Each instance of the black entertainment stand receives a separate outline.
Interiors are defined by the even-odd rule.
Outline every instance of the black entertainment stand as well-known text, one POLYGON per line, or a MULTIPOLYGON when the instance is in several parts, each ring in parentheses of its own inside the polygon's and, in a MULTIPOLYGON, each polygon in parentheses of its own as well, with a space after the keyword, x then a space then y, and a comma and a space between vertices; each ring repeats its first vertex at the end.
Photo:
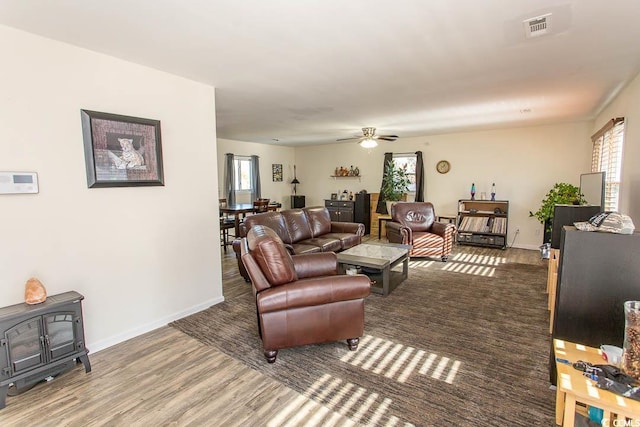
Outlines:
POLYGON ((0 309, 0 409, 5 407, 7 394, 13 395, 27 390, 39 382, 73 368, 76 363, 82 362, 86 372, 90 372, 91 368, 85 343, 81 302, 85 297, 74 291, 47 297, 45 302, 34 305, 22 303, 0 309))

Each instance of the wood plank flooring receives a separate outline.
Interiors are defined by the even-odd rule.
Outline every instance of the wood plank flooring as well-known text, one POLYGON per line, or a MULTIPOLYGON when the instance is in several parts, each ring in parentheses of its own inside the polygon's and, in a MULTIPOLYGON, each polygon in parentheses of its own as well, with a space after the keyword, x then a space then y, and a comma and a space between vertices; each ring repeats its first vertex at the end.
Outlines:
MULTIPOLYGON (((219 351, 167 326, 91 355, 92 372, 87 375, 81 365, 47 383, 42 383, 20 395, 7 398, 7 407, 0 411, 0 426, 279 426, 329 426, 352 426, 357 424, 325 407, 305 398, 298 393, 246 366, 219 351)), ((511 262, 534 264, 545 264, 538 252, 519 249, 498 250, 456 245, 454 252, 482 256, 500 256, 511 262)), ((223 254, 223 281, 225 298, 232 300, 235 294, 246 292, 247 285, 239 275, 233 250, 223 254)))

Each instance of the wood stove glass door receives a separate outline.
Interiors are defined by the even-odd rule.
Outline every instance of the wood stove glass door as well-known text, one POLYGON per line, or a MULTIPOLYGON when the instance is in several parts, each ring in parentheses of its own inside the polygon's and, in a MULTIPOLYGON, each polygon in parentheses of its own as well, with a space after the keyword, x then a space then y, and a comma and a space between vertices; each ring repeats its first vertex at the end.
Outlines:
POLYGON ((34 368, 45 363, 45 358, 42 348, 44 343, 42 342, 43 336, 41 322, 41 317, 36 317, 20 323, 8 330, 6 334, 11 367, 15 375, 22 371, 34 368))
POLYGON ((45 315, 46 339, 50 361, 54 361, 69 354, 74 353, 76 343, 74 329, 74 315, 70 312, 58 312, 49 315, 45 315))

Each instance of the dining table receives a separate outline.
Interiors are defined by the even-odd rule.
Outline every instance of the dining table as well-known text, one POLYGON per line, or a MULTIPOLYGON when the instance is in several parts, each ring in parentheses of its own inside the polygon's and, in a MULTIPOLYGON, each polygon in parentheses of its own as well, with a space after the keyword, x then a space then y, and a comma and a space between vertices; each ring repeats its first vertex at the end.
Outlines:
MULTIPOLYGON (((235 234, 236 238, 240 238, 240 232, 239 228, 241 215, 244 216, 248 213, 256 213, 257 208, 251 203, 238 203, 234 204, 224 204, 219 206, 219 210, 221 214, 229 214, 234 215, 235 234)), ((281 204, 269 204, 267 208, 268 211, 275 211, 281 207, 281 204)))

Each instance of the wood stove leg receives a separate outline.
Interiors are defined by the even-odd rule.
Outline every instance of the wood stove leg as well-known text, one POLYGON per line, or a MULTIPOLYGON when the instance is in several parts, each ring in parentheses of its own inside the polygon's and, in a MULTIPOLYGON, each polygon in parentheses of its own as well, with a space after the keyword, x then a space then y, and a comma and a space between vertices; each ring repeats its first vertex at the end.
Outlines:
POLYGON ((89 360, 88 355, 84 354, 86 355, 80 356, 77 358, 83 363, 85 370, 86 374, 87 373, 91 372, 91 365, 89 360))
POLYGON ((6 398, 8 390, 9 385, 5 385, 5 386, 0 387, 0 409, 1 409, 5 408, 6 404, 6 398))

